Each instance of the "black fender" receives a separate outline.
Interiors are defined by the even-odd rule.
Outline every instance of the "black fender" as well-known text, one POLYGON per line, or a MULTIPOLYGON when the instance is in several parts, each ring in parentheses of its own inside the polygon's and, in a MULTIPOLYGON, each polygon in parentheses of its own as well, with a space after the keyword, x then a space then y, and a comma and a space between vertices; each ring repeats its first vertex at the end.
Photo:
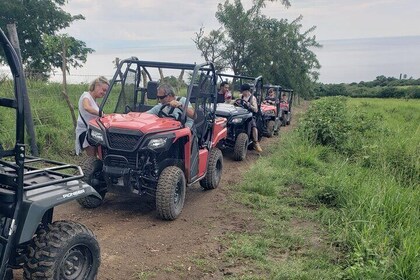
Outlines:
POLYGON ((67 203, 71 201, 91 195, 101 198, 101 196, 96 192, 94 188, 80 180, 74 180, 66 182, 26 191, 24 195, 24 200, 23 200, 21 216, 18 218, 22 220, 18 224, 17 232, 18 240, 18 244, 30 241, 35 233, 45 213, 56 206, 67 203))

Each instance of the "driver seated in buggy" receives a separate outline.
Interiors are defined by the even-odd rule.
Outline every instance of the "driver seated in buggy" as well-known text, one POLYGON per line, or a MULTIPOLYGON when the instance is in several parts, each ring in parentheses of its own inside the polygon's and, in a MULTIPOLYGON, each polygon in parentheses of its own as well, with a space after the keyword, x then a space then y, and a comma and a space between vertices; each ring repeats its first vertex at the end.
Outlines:
POLYGON ((251 94, 251 87, 249 84, 245 83, 246 84, 242 84, 240 90, 242 94, 240 99, 236 100, 235 103, 236 106, 240 106, 244 108, 253 113, 253 115, 252 119, 250 123, 252 131, 252 135, 254 142, 254 148, 258 153, 262 153, 262 149, 259 143, 258 131, 255 114, 257 114, 259 109, 258 110, 258 105, 257 100, 255 96, 251 94))
POLYGON ((169 116, 173 117, 177 120, 181 120, 182 110, 186 110, 187 119, 185 123, 185 127, 187 127, 191 130, 192 138, 191 154, 192 166, 192 174, 197 174, 198 170, 198 160, 199 146, 196 128, 192 126, 194 126, 194 121, 196 118, 194 109, 191 103, 186 106, 186 101, 187 101, 185 97, 177 97, 173 89, 170 85, 166 84, 160 84, 157 89, 157 93, 156 97, 159 99, 159 103, 146 112, 147 113, 153 114, 159 117, 165 117, 169 116))
POLYGON ((173 89, 170 85, 166 84, 162 84, 158 86, 157 98, 159 99, 159 103, 146 112, 161 117, 167 115, 173 116, 175 119, 179 120, 181 116, 182 112, 181 110, 186 110, 187 119, 185 125, 191 129, 194 123, 194 117, 195 111, 190 102, 186 108, 185 102, 186 104, 186 97, 176 97, 173 89))

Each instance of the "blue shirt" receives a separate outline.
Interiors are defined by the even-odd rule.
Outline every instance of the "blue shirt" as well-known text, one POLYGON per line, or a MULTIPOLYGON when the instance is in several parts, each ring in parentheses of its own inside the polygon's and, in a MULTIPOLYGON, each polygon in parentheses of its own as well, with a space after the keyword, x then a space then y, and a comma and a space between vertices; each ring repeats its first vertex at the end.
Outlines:
MULTIPOLYGON (((167 107, 163 109, 163 112, 172 116, 177 119, 179 119, 183 111, 178 108, 175 108, 171 114, 169 114, 170 110, 173 109, 172 107, 168 105, 167 107)), ((163 104, 159 103, 146 112, 151 114, 158 115, 158 114, 163 106, 163 104)), ((190 119, 187 115, 187 119, 185 125, 191 129, 193 125, 194 121, 191 117, 190 119)), ((186 98, 184 97, 182 97, 178 100, 183 104, 183 108, 185 108, 186 98)), ((192 106, 190 102, 188 108, 192 108, 192 106)))

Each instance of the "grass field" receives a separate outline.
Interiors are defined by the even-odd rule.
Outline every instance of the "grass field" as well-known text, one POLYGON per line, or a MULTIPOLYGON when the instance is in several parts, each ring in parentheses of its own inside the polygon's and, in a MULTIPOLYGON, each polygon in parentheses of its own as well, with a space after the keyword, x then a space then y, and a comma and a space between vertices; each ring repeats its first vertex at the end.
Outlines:
POLYGON ((259 232, 237 234, 232 237, 230 261, 237 257, 248 258, 250 271, 257 271, 269 279, 420 279, 420 203, 420 127, 420 101, 328 98, 314 102, 301 122, 299 129, 271 148, 271 156, 263 158, 250 170, 245 181, 235 188, 238 200, 252 208, 262 224, 259 232))

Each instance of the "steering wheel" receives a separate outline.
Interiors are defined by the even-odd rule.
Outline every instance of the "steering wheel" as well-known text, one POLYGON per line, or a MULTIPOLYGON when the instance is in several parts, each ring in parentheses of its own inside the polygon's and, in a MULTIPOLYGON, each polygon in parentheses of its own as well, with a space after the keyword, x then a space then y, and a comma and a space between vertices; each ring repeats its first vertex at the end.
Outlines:
POLYGON ((128 113, 133 111, 129 105, 126 105, 125 108, 125 113, 128 113))
POLYGON ((248 109, 248 105, 246 101, 242 99, 236 99, 234 103, 235 106, 240 107, 247 109, 248 109))
MULTIPOLYGON (((164 110, 166 107, 172 107, 168 104, 164 104, 160 109, 159 113, 158 114, 159 117, 163 117, 172 118, 176 120, 178 120, 177 117, 171 114, 166 113, 164 110)), ((179 108, 177 108, 178 109, 181 111, 181 115, 183 113, 183 109, 179 108)), ((176 108, 175 108, 174 108, 175 111, 176 108)))

